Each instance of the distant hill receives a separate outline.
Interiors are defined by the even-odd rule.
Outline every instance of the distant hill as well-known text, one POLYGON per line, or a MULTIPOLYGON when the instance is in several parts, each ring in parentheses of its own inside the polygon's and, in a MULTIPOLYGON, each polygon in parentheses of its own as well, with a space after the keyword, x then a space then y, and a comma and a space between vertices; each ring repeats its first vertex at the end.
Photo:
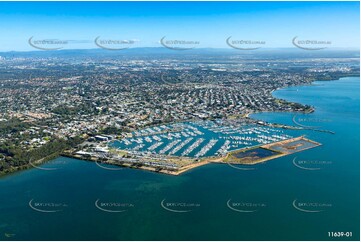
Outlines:
POLYGON ((153 58, 157 56, 172 57, 200 55, 211 56, 215 57, 218 56, 222 56, 235 55, 241 57, 258 59, 259 58, 280 58, 284 59, 291 58, 350 58, 359 58, 359 50, 345 49, 327 49, 310 51, 312 50, 303 50, 295 48, 273 48, 275 49, 266 48, 255 50, 237 50, 229 48, 197 48, 189 50, 172 50, 161 47, 146 47, 142 48, 131 48, 123 50, 88 49, 69 49, 59 50, 43 51, 39 50, 35 51, 18 51, 0 52, 0 56, 4 57, 45 58, 51 57, 68 58, 73 58, 96 57, 102 58, 111 57, 129 57, 133 56, 153 58))

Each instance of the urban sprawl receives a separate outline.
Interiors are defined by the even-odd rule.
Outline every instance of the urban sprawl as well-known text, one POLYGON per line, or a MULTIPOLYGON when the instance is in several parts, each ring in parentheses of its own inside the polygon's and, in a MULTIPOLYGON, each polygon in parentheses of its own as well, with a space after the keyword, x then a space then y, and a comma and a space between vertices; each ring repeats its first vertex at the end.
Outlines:
POLYGON ((359 59, 351 57, 299 57, 295 55, 291 57, 273 58, 235 53, 219 54, 154 54, 120 55, 115 56, 99 55, 75 55, 13 56, 9 54, 0 56, 0 173, 6 173, 41 164, 60 155, 65 155, 82 159, 93 160, 99 164, 106 163, 173 173, 179 172, 183 166, 198 166, 209 156, 216 161, 230 150, 260 144, 275 142, 292 138, 279 129, 280 125, 267 123, 249 118, 250 114, 260 112, 293 112, 308 113, 314 110, 310 105, 294 103, 273 97, 271 92, 284 87, 307 85, 316 80, 334 80, 344 76, 359 76, 359 59), (211 155, 207 155, 214 147, 218 147, 211 155))

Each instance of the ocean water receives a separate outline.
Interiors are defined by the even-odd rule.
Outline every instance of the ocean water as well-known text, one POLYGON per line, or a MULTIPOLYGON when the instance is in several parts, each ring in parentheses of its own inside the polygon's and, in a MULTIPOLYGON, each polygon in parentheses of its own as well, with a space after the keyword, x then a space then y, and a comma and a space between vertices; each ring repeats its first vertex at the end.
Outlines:
POLYGON ((333 131, 334 134, 311 130, 289 131, 295 136, 304 134, 308 138, 323 144, 319 147, 276 159, 254 166, 250 170, 243 167, 217 164, 211 164, 191 170, 177 177, 131 169, 110 170, 111 166, 100 167, 94 163, 61 157, 37 169, 27 170, 0 178, 0 240, 331 240, 327 232, 344 232, 344 236, 336 239, 347 240, 359 240, 359 179, 360 161, 359 78, 350 77, 334 81, 315 82, 309 86, 287 88, 273 92, 276 97, 315 106, 316 110, 313 114, 301 115, 290 113, 256 113, 252 117, 273 122, 295 125, 294 121, 305 127, 333 131))

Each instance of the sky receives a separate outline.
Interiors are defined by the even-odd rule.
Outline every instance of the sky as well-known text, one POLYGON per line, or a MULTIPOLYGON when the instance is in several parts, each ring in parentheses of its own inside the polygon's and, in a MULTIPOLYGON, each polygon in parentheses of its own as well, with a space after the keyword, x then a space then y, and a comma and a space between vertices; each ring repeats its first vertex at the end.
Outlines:
POLYGON ((176 40, 197 41, 200 48, 230 48, 226 43, 226 39, 231 36, 236 40, 264 41, 264 47, 271 48, 286 48, 293 47, 292 40, 296 35, 299 39, 329 41, 332 47, 359 49, 360 37, 359 2, 0 2, 0 51, 30 51, 36 49, 29 44, 29 38, 36 40, 53 39, 67 41, 63 48, 68 49, 83 49, 98 48, 94 42, 95 38, 118 40, 135 40, 133 47, 161 47, 160 39, 164 37, 169 40, 176 40))

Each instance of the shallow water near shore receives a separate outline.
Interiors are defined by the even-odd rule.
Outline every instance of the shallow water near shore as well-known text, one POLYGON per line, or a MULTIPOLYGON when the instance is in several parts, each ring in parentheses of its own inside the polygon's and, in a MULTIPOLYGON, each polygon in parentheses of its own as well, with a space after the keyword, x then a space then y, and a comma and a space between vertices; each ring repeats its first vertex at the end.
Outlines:
POLYGON ((294 136, 303 135, 322 144, 321 146, 252 166, 253 170, 242 170, 229 165, 211 164, 196 168, 178 176, 173 176, 132 169, 110 170, 100 168, 95 163, 61 157, 42 167, 58 168, 53 170, 31 169, 0 178, 0 240, 331 240, 327 232, 352 232, 352 237, 342 237, 343 240, 359 240, 359 155, 360 149, 359 90, 360 78, 350 77, 334 81, 318 81, 309 86, 295 87, 278 90, 273 93, 275 97, 314 106, 317 111, 306 115, 291 113, 259 113, 251 115, 251 117, 272 122, 295 125, 294 121, 301 125, 311 128, 333 131, 335 134, 307 130, 299 131, 288 131, 294 136))

